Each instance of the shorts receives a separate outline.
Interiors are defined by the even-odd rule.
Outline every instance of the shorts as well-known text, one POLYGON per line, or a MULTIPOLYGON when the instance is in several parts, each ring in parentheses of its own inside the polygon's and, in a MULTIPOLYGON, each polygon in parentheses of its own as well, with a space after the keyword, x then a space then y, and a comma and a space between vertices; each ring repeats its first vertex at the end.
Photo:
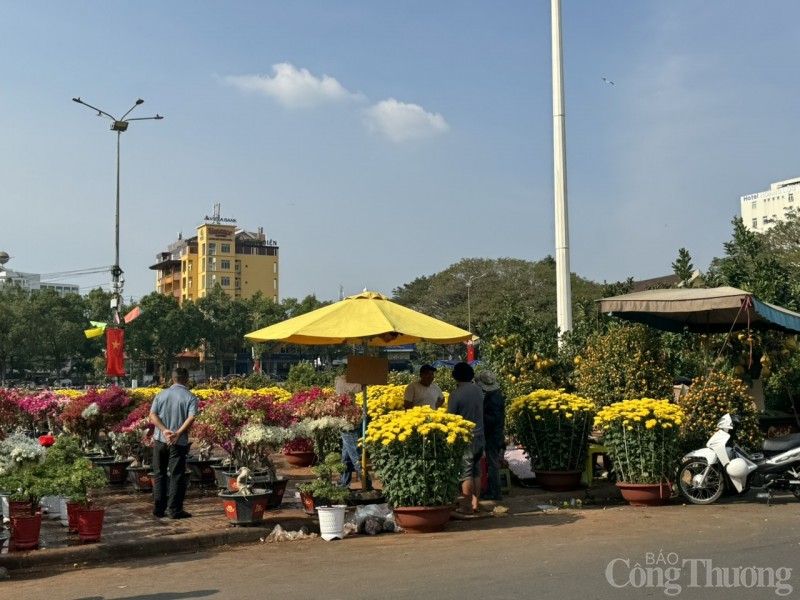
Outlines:
POLYGON ((467 481, 467 480, 481 477, 481 471, 480 464, 484 454, 484 444, 480 443, 476 450, 474 445, 466 449, 463 455, 463 465, 461 481, 467 481))

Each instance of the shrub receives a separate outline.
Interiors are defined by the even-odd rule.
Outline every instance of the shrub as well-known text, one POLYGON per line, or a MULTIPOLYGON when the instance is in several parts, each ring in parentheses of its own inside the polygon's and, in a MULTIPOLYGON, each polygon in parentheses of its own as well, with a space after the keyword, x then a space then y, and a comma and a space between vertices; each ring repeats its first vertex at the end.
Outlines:
POLYGON ((627 325, 616 323, 609 327, 608 332, 590 337, 586 350, 575 370, 575 387, 578 394, 593 401, 600 407, 609 405, 618 401, 645 397, 666 398, 672 396, 672 377, 666 368, 659 335, 643 325, 627 325))
POLYGON ((759 429, 757 409, 749 389, 740 379, 718 372, 712 372, 706 377, 699 377, 694 379, 687 395, 680 399, 680 404, 687 416, 687 422, 683 430, 683 449, 688 450, 704 447, 709 437, 715 432, 718 420, 727 413, 740 415, 742 421, 737 430, 737 441, 743 446, 754 450, 760 448, 763 437, 759 429))

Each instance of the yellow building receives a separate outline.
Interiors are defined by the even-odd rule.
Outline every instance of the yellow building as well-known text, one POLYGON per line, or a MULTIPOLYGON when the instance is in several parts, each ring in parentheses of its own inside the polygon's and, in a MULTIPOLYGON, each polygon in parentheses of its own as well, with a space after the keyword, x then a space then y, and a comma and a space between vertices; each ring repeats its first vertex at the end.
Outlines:
POLYGON ((168 250, 157 255, 157 263, 149 267, 156 272, 156 290, 165 295, 172 295, 180 301, 189 300, 195 301, 205 296, 218 284, 229 295, 236 298, 249 298, 259 291, 267 298, 279 302, 279 270, 278 265, 279 249, 275 240, 266 239, 262 226, 254 233, 237 228, 234 219, 226 219, 219 216, 219 205, 215 205, 214 216, 205 218, 205 223, 197 227, 197 235, 184 240, 180 234, 177 241, 169 245, 168 250))

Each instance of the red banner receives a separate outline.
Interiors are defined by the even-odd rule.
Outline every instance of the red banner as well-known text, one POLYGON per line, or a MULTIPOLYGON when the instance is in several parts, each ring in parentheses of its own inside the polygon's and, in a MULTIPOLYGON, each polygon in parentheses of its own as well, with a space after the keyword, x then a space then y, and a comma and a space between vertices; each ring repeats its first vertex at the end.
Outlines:
POLYGON ((107 346, 106 351, 107 375, 112 376, 125 376, 124 361, 124 330, 113 328, 106 328, 106 336, 107 346))

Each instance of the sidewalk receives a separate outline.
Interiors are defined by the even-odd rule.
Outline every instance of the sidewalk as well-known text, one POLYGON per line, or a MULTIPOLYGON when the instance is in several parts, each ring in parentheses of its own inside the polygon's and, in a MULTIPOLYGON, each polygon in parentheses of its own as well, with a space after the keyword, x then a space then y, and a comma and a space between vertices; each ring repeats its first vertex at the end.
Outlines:
MULTIPOLYGON (((152 497, 151 493, 134 491, 129 483, 105 488, 96 501, 106 507, 102 538, 98 543, 81 544, 74 533, 69 535, 58 519, 43 518, 39 550, 14 552, 8 550, 8 541, 4 542, 0 551, 0 566, 10 571, 35 571, 51 568, 93 565, 100 562, 213 549, 236 544, 261 543, 278 523, 285 531, 296 531, 303 527, 312 532, 319 532, 318 519, 304 514, 295 485, 310 478, 310 469, 282 468, 278 472, 290 478, 281 506, 266 513, 261 526, 239 527, 228 525, 216 488, 205 488, 192 484, 187 492, 185 507, 193 516, 183 520, 157 519, 152 516, 152 497)), ((606 481, 596 480, 593 487, 570 492, 547 492, 538 487, 525 487, 515 484, 502 502, 483 502, 481 506, 489 512, 497 505, 497 517, 527 516, 542 512, 540 505, 555 505, 561 509, 578 510, 581 504, 584 509, 622 502, 617 489, 606 481)), ((459 529, 484 523, 495 515, 488 515, 459 521, 459 529)), ((452 528, 456 522, 452 520, 447 528, 452 528)))

